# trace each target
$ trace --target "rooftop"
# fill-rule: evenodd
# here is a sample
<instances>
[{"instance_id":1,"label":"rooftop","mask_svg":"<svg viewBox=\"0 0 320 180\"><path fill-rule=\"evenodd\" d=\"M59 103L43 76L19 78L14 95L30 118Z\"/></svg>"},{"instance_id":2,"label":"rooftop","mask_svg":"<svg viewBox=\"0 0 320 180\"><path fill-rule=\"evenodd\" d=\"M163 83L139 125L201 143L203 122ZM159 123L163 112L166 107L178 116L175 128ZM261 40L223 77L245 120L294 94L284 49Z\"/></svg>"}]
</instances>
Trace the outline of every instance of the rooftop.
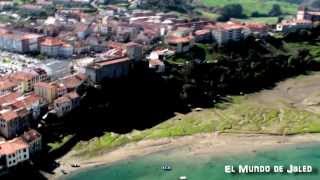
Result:
<instances>
[{"instance_id":1,"label":"rooftop","mask_svg":"<svg viewBox=\"0 0 320 180\"><path fill-rule=\"evenodd\" d=\"M18 86L17 85L17 84L9 80L3 80L5 81L0 81L0 90L4 90Z\"/></svg>"},{"instance_id":2,"label":"rooftop","mask_svg":"<svg viewBox=\"0 0 320 180\"><path fill-rule=\"evenodd\" d=\"M75 88L82 84L82 83L84 79L81 79L83 78L77 75L70 75L72 76L68 76L64 78L60 79L60 81L66 88L71 89Z\"/></svg>"},{"instance_id":3,"label":"rooftop","mask_svg":"<svg viewBox=\"0 0 320 180\"><path fill-rule=\"evenodd\" d=\"M98 69L102 67L111 65L118 64L130 61L131 60L127 57L122 57L113 59L107 60L105 60L97 62L95 62L87 67L91 68Z\"/></svg>"},{"instance_id":4,"label":"rooftop","mask_svg":"<svg viewBox=\"0 0 320 180\"><path fill-rule=\"evenodd\" d=\"M2 113L1 112L0 118L6 121L16 120L14 119L18 118L18 116L17 112L9 110L7 111L6 111Z\"/></svg>"},{"instance_id":5,"label":"rooftop","mask_svg":"<svg viewBox=\"0 0 320 180\"><path fill-rule=\"evenodd\" d=\"M16 98L18 98L20 96L19 93L15 92L14 93L10 93L6 95L0 96L0 105L4 105L3 104L12 102L16 100Z\"/></svg>"},{"instance_id":6,"label":"rooftop","mask_svg":"<svg viewBox=\"0 0 320 180\"><path fill-rule=\"evenodd\" d=\"M36 74L29 72L28 72L21 71L17 72L13 74L10 75L10 78L14 80L21 81L28 81L33 79L36 75Z\"/></svg>"},{"instance_id":7,"label":"rooftop","mask_svg":"<svg viewBox=\"0 0 320 180\"><path fill-rule=\"evenodd\" d=\"M61 40L56 38L46 37L41 43L41 45L50 46L63 46L61 45L66 44Z\"/></svg>"},{"instance_id":8,"label":"rooftop","mask_svg":"<svg viewBox=\"0 0 320 180\"><path fill-rule=\"evenodd\" d=\"M3 143L0 144L0 154L2 154L7 155L16 153L19 150L25 149L29 146L28 145L23 139L19 138L16 138L10 141L7 141Z\"/></svg>"},{"instance_id":9,"label":"rooftop","mask_svg":"<svg viewBox=\"0 0 320 180\"><path fill-rule=\"evenodd\" d=\"M65 96L72 100L75 99L79 98L79 96L77 92L73 91L71 92L66 94Z\"/></svg>"},{"instance_id":10,"label":"rooftop","mask_svg":"<svg viewBox=\"0 0 320 180\"><path fill-rule=\"evenodd\" d=\"M25 142L29 143L34 141L40 138L41 138L41 134L35 130L33 129L30 130L25 132L24 133L21 137Z\"/></svg>"},{"instance_id":11,"label":"rooftop","mask_svg":"<svg viewBox=\"0 0 320 180\"><path fill-rule=\"evenodd\" d=\"M54 101L55 104L60 104L69 103L70 101L70 99L64 96L60 97L55 100Z\"/></svg>"},{"instance_id":12,"label":"rooftop","mask_svg":"<svg viewBox=\"0 0 320 180\"><path fill-rule=\"evenodd\" d=\"M167 42L170 44L174 44L185 43L189 43L193 38L192 36L180 37L171 36L167 38Z\"/></svg>"}]
</instances>

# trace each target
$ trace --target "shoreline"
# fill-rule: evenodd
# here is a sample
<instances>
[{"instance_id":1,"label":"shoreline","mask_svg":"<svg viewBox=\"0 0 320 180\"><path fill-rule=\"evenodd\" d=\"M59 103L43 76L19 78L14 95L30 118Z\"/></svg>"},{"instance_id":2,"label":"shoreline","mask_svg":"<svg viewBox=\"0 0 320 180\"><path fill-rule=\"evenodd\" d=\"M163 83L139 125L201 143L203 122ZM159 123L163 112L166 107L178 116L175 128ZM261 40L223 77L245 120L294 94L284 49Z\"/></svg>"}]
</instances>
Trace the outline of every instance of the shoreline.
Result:
<instances>
[{"instance_id":1,"label":"shoreline","mask_svg":"<svg viewBox=\"0 0 320 180\"><path fill-rule=\"evenodd\" d=\"M54 174L44 174L49 179L63 179L66 175L62 174L62 170L66 171L68 175L86 170L92 168L111 165L114 163L121 161L144 156L165 151L171 151L181 157L190 155L195 156L210 156L221 157L230 155L247 154L254 154L258 151L263 151L287 147L291 145L298 145L310 143L320 143L320 133L316 134L307 134L284 136L257 134L232 134L204 133L202 134L198 134L187 136L173 138L169 138L145 140L125 145L108 152L102 153L93 157L86 157L82 158L74 156L75 152L71 151L61 158L57 160L61 165L54 170ZM74 163L80 164L80 168L74 168L70 166Z\"/></svg>"}]
</instances>

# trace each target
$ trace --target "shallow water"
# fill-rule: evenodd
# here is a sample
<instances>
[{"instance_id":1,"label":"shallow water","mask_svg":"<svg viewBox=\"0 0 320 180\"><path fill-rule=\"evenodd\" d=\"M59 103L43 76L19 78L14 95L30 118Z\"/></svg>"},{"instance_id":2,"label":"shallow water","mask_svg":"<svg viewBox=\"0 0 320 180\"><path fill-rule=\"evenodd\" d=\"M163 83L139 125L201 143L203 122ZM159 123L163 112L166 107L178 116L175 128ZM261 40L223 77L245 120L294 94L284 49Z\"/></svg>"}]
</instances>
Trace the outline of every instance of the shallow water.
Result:
<instances>
[{"instance_id":1,"label":"shallow water","mask_svg":"<svg viewBox=\"0 0 320 180\"><path fill-rule=\"evenodd\" d=\"M162 152L139 158L134 158L130 160L119 162L110 166L103 166L90 169L67 176L63 179L70 180L154 180L175 180L182 176L187 176L189 180L257 180L267 180L271 179L278 180L320 180L320 175L317 171L320 167L320 144L303 144L305 145L293 146L283 149L268 151L259 151L255 153L251 153L246 155L231 156L220 158L213 156L215 155L198 156L193 155L185 156L177 155L177 152ZM312 165L314 173L304 174L289 174L285 173L281 174L226 174L224 171L225 165L233 165L237 167L240 165L269 165L272 167L275 165L289 166L290 164L303 165ZM173 169L167 172L161 170L162 164L169 164Z\"/></svg>"}]
</instances>

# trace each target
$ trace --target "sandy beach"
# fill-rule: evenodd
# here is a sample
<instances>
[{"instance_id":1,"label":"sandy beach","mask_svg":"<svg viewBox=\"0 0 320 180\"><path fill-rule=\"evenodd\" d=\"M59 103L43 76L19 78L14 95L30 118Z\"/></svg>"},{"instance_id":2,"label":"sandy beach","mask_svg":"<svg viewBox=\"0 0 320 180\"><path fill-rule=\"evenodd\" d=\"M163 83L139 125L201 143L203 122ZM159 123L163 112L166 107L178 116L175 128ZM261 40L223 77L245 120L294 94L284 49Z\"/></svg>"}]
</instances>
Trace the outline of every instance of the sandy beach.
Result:
<instances>
[{"instance_id":1,"label":"sandy beach","mask_svg":"<svg viewBox=\"0 0 320 180\"><path fill-rule=\"evenodd\" d=\"M307 143L320 143L320 134L308 134L288 136L263 135L261 134L230 134L209 133L205 134L198 134L189 136L174 138L167 138L156 140L145 140L135 143L131 143L108 152L102 153L94 157L86 158L74 157L75 152L71 151L62 158L57 160L61 165L54 171L55 175L47 175L48 179L57 179L63 177L62 169L68 173L81 170L92 167L111 164L119 161L150 154L162 151L166 151L170 150L176 152L178 156L190 155L201 156L209 155L212 156L224 156L245 153L254 153L260 150L266 150L285 147L289 145L293 145ZM82 167L76 168L70 167L74 163L78 164Z\"/></svg>"}]
</instances>

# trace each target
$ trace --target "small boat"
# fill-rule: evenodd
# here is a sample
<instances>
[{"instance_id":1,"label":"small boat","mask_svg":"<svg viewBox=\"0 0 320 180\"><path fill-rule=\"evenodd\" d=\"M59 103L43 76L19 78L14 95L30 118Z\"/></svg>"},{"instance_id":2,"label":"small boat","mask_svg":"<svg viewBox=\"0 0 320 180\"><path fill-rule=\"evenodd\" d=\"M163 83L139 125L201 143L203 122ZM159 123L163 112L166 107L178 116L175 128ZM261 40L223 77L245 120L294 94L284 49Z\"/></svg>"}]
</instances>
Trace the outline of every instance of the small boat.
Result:
<instances>
[{"instance_id":1,"label":"small boat","mask_svg":"<svg viewBox=\"0 0 320 180\"><path fill-rule=\"evenodd\" d=\"M74 163L70 165L72 166L70 167L76 168L80 167L80 165L76 163Z\"/></svg>"},{"instance_id":2,"label":"small boat","mask_svg":"<svg viewBox=\"0 0 320 180\"><path fill-rule=\"evenodd\" d=\"M163 165L161 168L162 170L167 171L171 171L172 170L171 166L167 165Z\"/></svg>"},{"instance_id":3,"label":"small boat","mask_svg":"<svg viewBox=\"0 0 320 180\"><path fill-rule=\"evenodd\" d=\"M189 179L185 176L181 176L180 175L179 180L186 180Z\"/></svg>"}]
</instances>

